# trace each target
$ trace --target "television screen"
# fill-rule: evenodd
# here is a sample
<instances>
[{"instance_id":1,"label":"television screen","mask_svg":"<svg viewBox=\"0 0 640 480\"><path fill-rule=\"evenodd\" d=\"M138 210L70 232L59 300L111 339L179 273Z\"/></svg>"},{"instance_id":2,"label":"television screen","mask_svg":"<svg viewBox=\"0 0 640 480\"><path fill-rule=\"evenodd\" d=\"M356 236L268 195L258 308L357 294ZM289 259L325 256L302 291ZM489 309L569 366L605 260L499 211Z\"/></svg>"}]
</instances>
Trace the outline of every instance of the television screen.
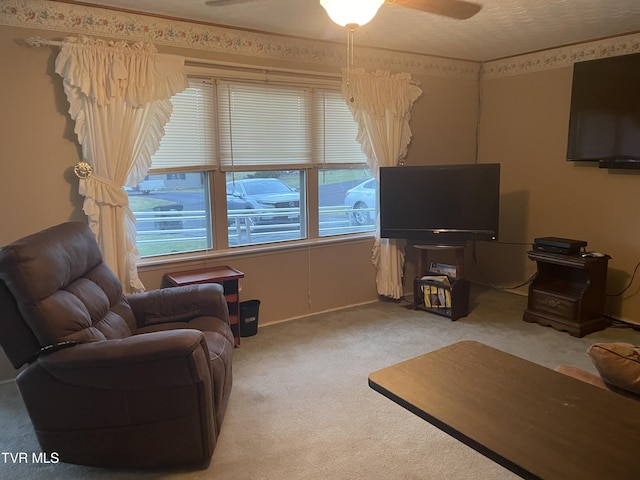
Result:
<instances>
[{"instance_id":1,"label":"television screen","mask_svg":"<svg viewBox=\"0 0 640 480\"><path fill-rule=\"evenodd\" d=\"M405 239L413 243L445 245L460 245L472 240L497 240L499 222L500 164L464 164L457 165L382 167L380 171L380 225L381 237Z\"/></svg>"},{"instance_id":2,"label":"television screen","mask_svg":"<svg viewBox=\"0 0 640 480\"><path fill-rule=\"evenodd\" d=\"M640 87L640 54L620 56L574 63L567 151L567 161L598 161L603 168L640 168Z\"/></svg>"}]
</instances>

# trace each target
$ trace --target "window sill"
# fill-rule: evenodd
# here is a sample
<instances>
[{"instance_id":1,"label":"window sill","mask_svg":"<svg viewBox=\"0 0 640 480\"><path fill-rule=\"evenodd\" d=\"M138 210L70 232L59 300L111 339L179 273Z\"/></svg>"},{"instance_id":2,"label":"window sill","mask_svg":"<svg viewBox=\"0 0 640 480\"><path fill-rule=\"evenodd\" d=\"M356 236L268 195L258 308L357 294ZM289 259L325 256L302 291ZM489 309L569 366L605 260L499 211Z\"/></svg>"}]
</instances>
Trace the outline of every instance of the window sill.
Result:
<instances>
[{"instance_id":1,"label":"window sill","mask_svg":"<svg viewBox=\"0 0 640 480\"><path fill-rule=\"evenodd\" d=\"M213 250L144 258L138 261L137 266L140 271L152 270L156 267L182 263L214 261L221 258L227 259L232 257L274 255L321 246L355 243L374 242L374 232L367 232L339 237L326 237L287 242L234 247L220 250Z\"/></svg>"}]
</instances>

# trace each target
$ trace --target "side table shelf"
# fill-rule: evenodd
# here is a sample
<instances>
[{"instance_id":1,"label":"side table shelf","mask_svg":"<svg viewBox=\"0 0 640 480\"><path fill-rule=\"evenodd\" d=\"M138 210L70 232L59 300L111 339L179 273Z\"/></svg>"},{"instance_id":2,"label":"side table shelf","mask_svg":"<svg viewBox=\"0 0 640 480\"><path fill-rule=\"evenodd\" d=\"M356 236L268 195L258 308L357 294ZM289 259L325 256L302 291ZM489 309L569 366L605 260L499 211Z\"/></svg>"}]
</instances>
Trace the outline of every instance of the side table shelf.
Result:
<instances>
[{"instance_id":1,"label":"side table shelf","mask_svg":"<svg viewBox=\"0 0 640 480\"><path fill-rule=\"evenodd\" d=\"M234 339L235 346L240 346L240 296L239 279L244 277L244 273L228 266L216 266L216 267L165 274L163 278L163 286L178 286L209 283L217 283L223 285L225 299L229 310L229 320Z\"/></svg>"},{"instance_id":2,"label":"side table shelf","mask_svg":"<svg viewBox=\"0 0 640 480\"><path fill-rule=\"evenodd\" d=\"M524 313L523 321L534 322L557 329L578 337L606 328L608 324L604 316L604 310L607 267L609 256L584 258L579 255L565 255L534 251L530 251L527 256L537 263L537 274L529 287L527 308Z\"/></svg>"}]
</instances>

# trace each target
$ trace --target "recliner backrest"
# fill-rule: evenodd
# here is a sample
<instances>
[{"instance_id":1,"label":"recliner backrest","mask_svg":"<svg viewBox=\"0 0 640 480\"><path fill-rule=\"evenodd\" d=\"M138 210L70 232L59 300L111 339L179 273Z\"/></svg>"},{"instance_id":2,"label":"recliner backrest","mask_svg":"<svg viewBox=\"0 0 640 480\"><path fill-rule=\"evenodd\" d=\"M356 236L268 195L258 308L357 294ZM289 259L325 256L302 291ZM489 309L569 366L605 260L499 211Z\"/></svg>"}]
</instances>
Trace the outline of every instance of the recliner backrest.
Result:
<instances>
[{"instance_id":1,"label":"recliner backrest","mask_svg":"<svg viewBox=\"0 0 640 480\"><path fill-rule=\"evenodd\" d=\"M0 280L0 342L6 355L16 369L31 361L36 353L41 347L28 325L24 322L14 298L4 282Z\"/></svg>"},{"instance_id":2,"label":"recliner backrest","mask_svg":"<svg viewBox=\"0 0 640 480\"><path fill-rule=\"evenodd\" d=\"M16 368L35 356L40 348L65 341L88 342L128 337L135 329L135 320L130 307L123 295L120 282L102 260L102 256L93 234L86 224L78 222L68 222L25 237L0 249L0 279L6 286L4 293L0 287L0 309L15 313L4 318L4 313L0 313L0 322L11 322L13 327L0 328L0 342ZM20 333L17 338L6 338L7 330ZM23 345L5 348L8 342L17 342ZM14 326L20 321L25 324L27 328ZM13 297L13 307L8 297ZM16 306L20 319L15 315Z\"/></svg>"}]
</instances>

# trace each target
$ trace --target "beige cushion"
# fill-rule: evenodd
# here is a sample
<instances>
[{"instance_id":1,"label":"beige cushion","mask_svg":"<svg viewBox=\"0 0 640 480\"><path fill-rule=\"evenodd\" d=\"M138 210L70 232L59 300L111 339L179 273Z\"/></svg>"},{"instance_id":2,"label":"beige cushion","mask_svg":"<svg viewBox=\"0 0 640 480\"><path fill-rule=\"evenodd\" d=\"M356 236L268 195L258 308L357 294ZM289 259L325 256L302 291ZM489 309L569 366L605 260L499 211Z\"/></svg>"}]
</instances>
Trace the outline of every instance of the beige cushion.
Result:
<instances>
[{"instance_id":1,"label":"beige cushion","mask_svg":"<svg viewBox=\"0 0 640 480\"><path fill-rule=\"evenodd\" d=\"M593 385L603 389L607 390L608 388L606 384L601 377L595 374L586 371L574 366L566 365L559 365L554 369L558 372L563 374Z\"/></svg>"},{"instance_id":2,"label":"beige cushion","mask_svg":"<svg viewBox=\"0 0 640 480\"><path fill-rule=\"evenodd\" d=\"M638 394L640 394L640 348L628 343L598 343L594 344L588 348L587 352L604 381L616 387Z\"/></svg>"}]
</instances>

